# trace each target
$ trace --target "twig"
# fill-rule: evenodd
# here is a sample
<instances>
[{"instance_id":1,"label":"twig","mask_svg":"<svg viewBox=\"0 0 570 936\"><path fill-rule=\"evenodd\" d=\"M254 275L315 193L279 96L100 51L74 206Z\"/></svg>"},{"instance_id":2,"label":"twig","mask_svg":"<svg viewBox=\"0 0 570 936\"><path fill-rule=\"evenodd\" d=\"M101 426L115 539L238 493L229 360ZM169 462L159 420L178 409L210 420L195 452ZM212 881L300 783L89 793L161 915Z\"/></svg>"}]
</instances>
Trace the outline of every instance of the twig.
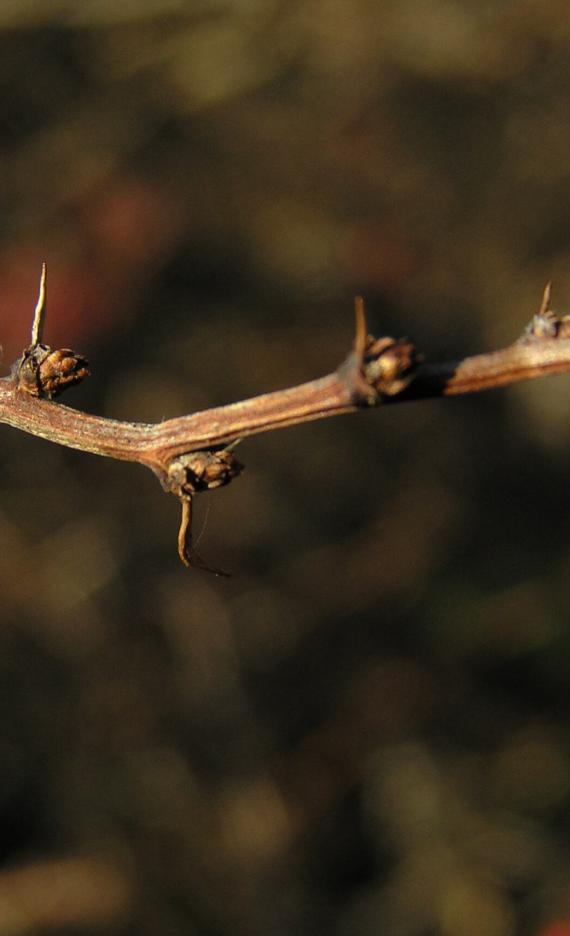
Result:
<instances>
[{"instance_id":1,"label":"twig","mask_svg":"<svg viewBox=\"0 0 570 936\"><path fill-rule=\"evenodd\" d=\"M357 330L354 349L336 372L301 385L155 424L123 422L85 414L44 398L42 383L37 393L22 381L23 365L31 353L28 348L9 376L0 379L0 422L74 449L118 459L137 462L153 470L165 489L182 499L183 517L178 548L183 561L192 564L189 535L190 499L195 493L227 484L242 468L233 455L231 444L252 435L384 404L471 393L545 376L570 372L570 322L550 311L550 289L547 285L539 313L534 316L522 338L505 349L449 362L431 363L423 360L409 341L367 336L362 299L356 301ZM32 347L47 347L40 344L45 306L45 266L32 333ZM68 381L72 384L87 373L85 360L71 351L48 351L50 355L70 355L84 367L80 376Z\"/></svg>"}]
</instances>

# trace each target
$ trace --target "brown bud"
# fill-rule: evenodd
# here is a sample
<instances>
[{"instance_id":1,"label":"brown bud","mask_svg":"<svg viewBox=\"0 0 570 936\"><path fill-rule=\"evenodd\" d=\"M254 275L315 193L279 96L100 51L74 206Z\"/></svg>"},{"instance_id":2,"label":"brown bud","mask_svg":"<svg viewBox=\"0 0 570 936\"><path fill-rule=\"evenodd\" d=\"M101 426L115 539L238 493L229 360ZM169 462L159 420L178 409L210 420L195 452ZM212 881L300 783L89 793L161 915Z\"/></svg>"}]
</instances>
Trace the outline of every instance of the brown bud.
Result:
<instances>
[{"instance_id":1,"label":"brown bud","mask_svg":"<svg viewBox=\"0 0 570 936\"><path fill-rule=\"evenodd\" d=\"M413 344L407 339L397 340L385 337L380 339L368 338L364 359L364 372L366 379L375 390L385 396L395 396L407 387L413 378L415 369L421 358L417 353Z\"/></svg>"},{"instance_id":2,"label":"brown bud","mask_svg":"<svg viewBox=\"0 0 570 936\"><path fill-rule=\"evenodd\" d=\"M34 396L51 398L57 396L89 375L89 367L86 358L69 349L61 349L53 350L44 344L37 344L28 348L16 366L16 377L18 388Z\"/></svg>"},{"instance_id":3,"label":"brown bud","mask_svg":"<svg viewBox=\"0 0 570 936\"><path fill-rule=\"evenodd\" d=\"M550 309L546 309L533 316L533 317L526 327L521 340L524 341L536 339L553 338L557 338L562 321L558 315Z\"/></svg>"},{"instance_id":4,"label":"brown bud","mask_svg":"<svg viewBox=\"0 0 570 936\"><path fill-rule=\"evenodd\" d=\"M207 490L211 490L226 485L243 470L243 466L236 458L231 450L226 449L218 451L199 451L179 456L172 461L169 470L169 476L170 488L174 493L187 495Z\"/></svg>"}]
</instances>

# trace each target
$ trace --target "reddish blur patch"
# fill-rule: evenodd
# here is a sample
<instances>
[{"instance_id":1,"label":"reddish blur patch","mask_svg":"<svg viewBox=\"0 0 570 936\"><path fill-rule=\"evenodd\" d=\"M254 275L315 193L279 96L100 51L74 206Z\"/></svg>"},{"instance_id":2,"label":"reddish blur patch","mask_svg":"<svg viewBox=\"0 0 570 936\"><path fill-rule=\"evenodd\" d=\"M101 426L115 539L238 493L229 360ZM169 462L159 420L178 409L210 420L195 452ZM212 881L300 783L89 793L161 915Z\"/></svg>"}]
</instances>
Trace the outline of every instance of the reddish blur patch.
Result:
<instances>
[{"instance_id":1,"label":"reddish blur patch","mask_svg":"<svg viewBox=\"0 0 570 936\"><path fill-rule=\"evenodd\" d=\"M117 178L107 182L103 190L90 192L75 208L73 261L57 247L50 256L50 240L46 235L41 242L20 244L0 252L0 343L3 349L2 361L9 366L28 344L42 261L46 259L48 266L48 312L45 340L51 347L70 347L80 352L89 352L89 345L120 325L132 315L147 287L149 280L161 267L184 235L185 225L184 213L167 189L134 178Z\"/></svg>"},{"instance_id":2,"label":"reddish blur patch","mask_svg":"<svg viewBox=\"0 0 570 936\"><path fill-rule=\"evenodd\" d=\"M541 929L536 932L536 936L570 936L570 920L562 920L547 925L546 927Z\"/></svg>"},{"instance_id":3,"label":"reddish blur patch","mask_svg":"<svg viewBox=\"0 0 570 936\"><path fill-rule=\"evenodd\" d=\"M72 347L81 350L88 340L98 337L117 321L118 307L106 281L96 270L83 268L59 269L56 262L50 264L48 254L48 315L44 341L53 347ZM32 318L37 296L41 263L44 258L40 253L27 248L19 251L0 254L0 339L3 350L2 360L7 366L17 359L29 343Z\"/></svg>"},{"instance_id":4,"label":"reddish blur patch","mask_svg":"<svg viewBox=\"0 0 570 936\"><path fill-rule=\"evenodd\" d=\"M362 284L368 288L374 288L388 291L401 289L403 284L417 274L420 261L410 246L409 239L390 228L369 224L362 224L349 230L346 245L345 259L346 275L354 282Z\"/></svg>"}]
</instances>

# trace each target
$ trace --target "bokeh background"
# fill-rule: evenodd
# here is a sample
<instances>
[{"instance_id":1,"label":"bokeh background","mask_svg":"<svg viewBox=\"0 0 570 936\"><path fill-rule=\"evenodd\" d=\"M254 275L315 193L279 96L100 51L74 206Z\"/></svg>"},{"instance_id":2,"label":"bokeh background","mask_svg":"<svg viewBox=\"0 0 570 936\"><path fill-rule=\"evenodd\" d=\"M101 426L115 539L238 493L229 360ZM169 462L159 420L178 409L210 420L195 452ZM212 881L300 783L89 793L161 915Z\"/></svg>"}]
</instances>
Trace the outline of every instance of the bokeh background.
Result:
<instances>
[{"instance_id":1,"label":"bokeh background","mask_svg":"<svg viewBox=\"0 0 570 936\"><path fill-rule=\"evenodd\" d=\"M200 554L234 573L229 581L181 567L176 554L178 506L142 468L75 453L2 427L0 470L0 935L79 934L86 936L568 936L570 932L569 695L568 378L556 378L466 399L424 402L299 427L248 441L238 451L248 470L227 489L199 499ZM49 262L48 343L84 352L94 375L64 401L81 409L122 419L154 421L308 380L336 368L352 342L352 296L363 293L375 334L410 335L430 356L457 356L510 344L537 309L545 281L554 280L554 308L570 303L570 18L563 0L287 0L4 0L0 5L0 332L6 369L27 343L41 260Z\"/></svg>"}]
</instances>

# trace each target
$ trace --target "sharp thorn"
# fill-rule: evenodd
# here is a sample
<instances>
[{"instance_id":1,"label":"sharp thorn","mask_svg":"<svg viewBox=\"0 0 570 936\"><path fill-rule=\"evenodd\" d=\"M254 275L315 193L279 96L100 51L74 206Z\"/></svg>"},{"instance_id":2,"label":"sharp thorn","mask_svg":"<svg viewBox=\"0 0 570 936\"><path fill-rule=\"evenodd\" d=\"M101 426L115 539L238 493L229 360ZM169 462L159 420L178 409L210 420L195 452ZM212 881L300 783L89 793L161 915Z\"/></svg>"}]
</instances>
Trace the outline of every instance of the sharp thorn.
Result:
<instances>
[{"instance_id":1,"label":"sharp thorn","mask_svg":"<svg viewBox=\"0 0 570 936\"><path fill-rule=\"evenodd\" d=\"M47 268L45 260L42 265L38 297L34 313L31 335L31 346L36 346L42 342L47 302L47 290L46 286Z\"/></svg>"},{"instance_id":2,"label":"sharp thorn","mask_svg":"<svg viewBox=\"0 0 570 936\"><path fill-rule=\"evenodd\" d=\"M367 336L367 327L364 302L363 297L359 295L355 297L354 303L355 307L355 351L359 362L363 361L366 346Z\"/></svg>"},{"instance_id":3,"label":"sharp thorn","mask_svg":"<svg viewBox=\"0 0 570 936\"><path fill-rule=\"evenodd\" d=\"M541 306L539 311L539 315L544 315L549 311L550 307L551 298L552 282L548 281L545 286L542 299Z\"/></svg>"}]
</instances>

